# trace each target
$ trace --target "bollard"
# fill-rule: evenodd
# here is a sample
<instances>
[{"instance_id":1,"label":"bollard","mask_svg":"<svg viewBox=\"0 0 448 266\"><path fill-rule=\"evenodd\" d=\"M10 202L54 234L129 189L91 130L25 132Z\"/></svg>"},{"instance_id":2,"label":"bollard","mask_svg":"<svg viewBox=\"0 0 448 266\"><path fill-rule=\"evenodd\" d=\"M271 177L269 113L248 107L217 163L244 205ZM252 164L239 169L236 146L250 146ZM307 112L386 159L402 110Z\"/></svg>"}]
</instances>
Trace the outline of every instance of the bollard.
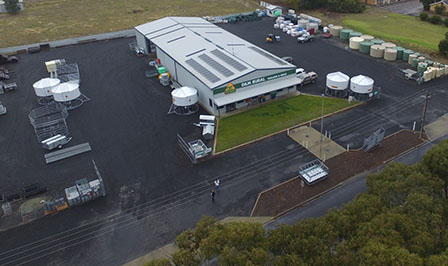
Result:
<instances>
[{"instance_id":1,"label":"bollard","mask_svg":"<svg viewBox=\"0 0 448 266\"><path fill-rule=\"evenodd\" d=\"M324 153L323 158L324 163L326 160L326 155Z\"/></svg>"},{"instance_id":2,"label":"bollard","mask_svg":"<svg viewBox=\"0 0 448 266\"><path fill-rule=\"evenodd\" d=\"M327 130L325 130L325 137L327 137Z\"/></svg>"},{"instance_id":3,"label":"bollard","mask_svg":"<svg viewBox=\"0 0 448 266\"><path fill-rule=\"evenodd\" d=\"M347 153L349 150L349 144L347 144Z\"/></svg>"},{"instance_id":4,"label":"bollard","mask_svg":"<svg viewBox=\"0 0 448 266\"><path fill-rule=\"evenodd\" d=\"M331 132L329 132L329 137L328 137L331 141Z\"/></svg>"},{"instance_id":5,"label":"bollard","mask_svg":"<svg viewBox=\"0 0 448 266\"><path fill-rule=\"evenodd\" d=\"M412 130L415 131L416 125L416 121L413 122L413 126Z\"/></svg>"},{"instance_id":6,"label":"bollard","mask_svg":"<svg viewBox=\"0 0 448 266\"><path fill-rule=\"evenodd\" d=\"M306 149L308 149L308 141L306 141Z\"/></svg>"},{"instance_id":7,"label":"bollard","mask_svg":"<svg viewBox=\"0 0 448 266\"><path fill-rule=\"evenodd\" d=\"M287 135L289 135L289 127L287 130Z\"/></svg>"},{"instance_id":8,"label":"bollard","mask_svg":"<svg viewBox=\"0 0 448 266\"><path fill-rule=\"evenodd\" d=\"M305 146L305 140L302 141L302 146Z\"/></svg>"}]
</instances>

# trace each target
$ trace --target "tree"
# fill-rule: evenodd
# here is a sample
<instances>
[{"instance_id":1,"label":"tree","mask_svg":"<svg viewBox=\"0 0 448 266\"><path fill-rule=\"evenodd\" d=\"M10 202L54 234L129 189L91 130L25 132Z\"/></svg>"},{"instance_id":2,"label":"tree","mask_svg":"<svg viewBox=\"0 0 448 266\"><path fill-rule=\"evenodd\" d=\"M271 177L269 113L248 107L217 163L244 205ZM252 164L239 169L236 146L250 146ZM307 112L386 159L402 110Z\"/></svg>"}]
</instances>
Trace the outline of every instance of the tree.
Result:
<instances>
[{"instance_id":1,"label":"tree","mask_svg":"<svg viewBox=\"0 0 448 266\"><path fill-rule=\"evenodd\" d=\"M365 4L357 0L328 0L328 7L333 11L345 13L362 13L365 9Z\"/></svg>"},{"instance_id":2,"label":"tree","mask_svg":"<svg viewBox=\"0 0 448 266\"><path fill-rule=\"evenodd\" d=\"M446 39L444 39L440 41L438 45L439 51L442 55L447 56L448 54L448 40Z\"/></svg>"},{"instance_id":3,"label":"tree","mask_svg":"<svg viewBox=\"0 0 448 266\"><path fill-rule=\"evenodd\" d=\"M299 8L299 0L285 0L285 3L287 7L295 10Z\"/></svg>"},{"instance_id":4,"label":"tree","mask_svg":"<svg viewBox=\"0 0 448 266\"><path fill-rule=\"evenodd\" d=\"M165 258L161 259L154 259L150 261L145 263L144 266L172 266L172 265L169 259Z\"/></svg>"},{"instance_id":5,"label":"tree","mask_svg":"<svg viewBox=\"0 0 448 266\"><path fill-rule=\"evenodd\" d=\"M4 0L5 6L5 8L9 14L15 14L19 13L20 9L19 5L18 0Z\"/></svg>"},{"instance_id":6,"label":"tree","mask_svg":"<svg viewBox=\"0 0 448 266\"><path fill-rule=\"evenodd\" d=\"M434 2L434 0L421 0L419 1L423 4L424 10L428 11L430 8L430 4Z\"/></svg>"},{"instance_id":7,"label":"tree","mask_svg":"<svg viewBox=\"0 0 448 266\"><path fill-rule=\"evenodd\" d=\"M440 24L442 21L441 17L437 15L434 15L430 17L429 20L432 24Z\"/></svg>"},{"instance_id":8,"label":"tree","mask_svg":"<svg viewBox=\"0 0 448 266\"><path fill-rule=\"evenodd\" d=\"M440 178L444 183L445 197L448 198L448 139L440 142L437 146L432 147L423 157L423 165L428 169L430 173L436 177ZM441 45L442 43L444 54L448 54L448 31L445 35L445 39L439 43L439 49L442 53Z\"/></svg>"},{"instance_id":9,"label":"tree","mask_svg":"<svg viewBox=\"0 0 448 266\"><path fill-rule=\"evenodd\" d=\"M422 21L427 21L429 16L427 13L422 12L419 16Z\"/></svg>"},{"instance_id":10,"label":"tree","mask_svg":"<svg viewBox=\"0 0 448 266\"><path fill-rule=\"evenodd\" d=\"M437 14L441 15L445 9L444 5L442 4L441 4L435 7L435 9L436 14Z\"/></svg>"}]
</instances>

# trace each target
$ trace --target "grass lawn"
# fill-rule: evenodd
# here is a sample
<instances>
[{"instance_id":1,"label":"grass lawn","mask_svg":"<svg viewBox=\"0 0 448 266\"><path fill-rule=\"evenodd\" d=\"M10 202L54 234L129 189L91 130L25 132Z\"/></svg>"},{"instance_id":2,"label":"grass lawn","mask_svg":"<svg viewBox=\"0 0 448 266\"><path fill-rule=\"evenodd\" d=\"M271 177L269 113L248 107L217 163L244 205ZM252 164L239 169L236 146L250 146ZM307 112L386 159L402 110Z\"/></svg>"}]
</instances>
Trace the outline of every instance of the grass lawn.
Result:
<instances>
[{"instance_id":1,"label":"grass lawn","mask_svg":"<svg viewBox=\"0 0 448 266\"><path fill-rule=\"evenodd\" d=\"M442 25L434 25L428 22L423 22L417 17L410 16L393 13L390 13L382 9L376 8L369 8L364 14L351 14L344 17L343 22L345 26L364 33L370 34L378 38L386 39L403 46L435 52L438 52L438 44L440 40L444 38L444 34L448 31L448 28Z\"/></svg>"},{"instance_id":2,"label":"grass lawn","mask_svg":"<svg viewBox=\"0 0 448 266\"><path fill-rule=\"evenodd\" d=\"M128 0L124 1L114 0L25 0L25 10L17 15L0 14L0 48L49 41L128 29L141 24L167 16L213 16L252 11L258 7L258 1L252 0L201 0L197 1L183 0L160 1L154 0Z\"/></svg>"},{"instance_id":3,"label":"grass lawn","mask_svg":"<svg viewBox=\"0 0 448 266\"><path fill-rule=\"evenodd\" d=\"M343 26L363 33L372 35L378 38L393 42L400 46L412 49L416 51L426 53L438 60L442 62L448 62L445 58L440 57L438 53L438 42L444 38L445 32L448 32L448 27L441 25L434 25L428 22L421 21L418 17L408 16L390 12L381 8L373 7L368 6L365 12L361 14L347 14L327 12L321 9L310 11L305 11L305 13L321 18L325 25L329 23Z\"/></svg>"},{"instance_id":4,"label":"grass lawn","mask_svg":"<svg viewBox=\"0 0 448 266\"><path fill-rule=\"evenodd\" d=\"M219 125L217 135L216 152L222 151L230 148L259 138L279 131L298 124L311 120L321 115L321 97L317 96L302 95L277 101L260 106L259 108L253 109L228 117L219 120ZM343 99L329 98L325 98L324 103L324 110L325 114L331 113L349 106L347 100Z\"/></svg>"}]
</instances>

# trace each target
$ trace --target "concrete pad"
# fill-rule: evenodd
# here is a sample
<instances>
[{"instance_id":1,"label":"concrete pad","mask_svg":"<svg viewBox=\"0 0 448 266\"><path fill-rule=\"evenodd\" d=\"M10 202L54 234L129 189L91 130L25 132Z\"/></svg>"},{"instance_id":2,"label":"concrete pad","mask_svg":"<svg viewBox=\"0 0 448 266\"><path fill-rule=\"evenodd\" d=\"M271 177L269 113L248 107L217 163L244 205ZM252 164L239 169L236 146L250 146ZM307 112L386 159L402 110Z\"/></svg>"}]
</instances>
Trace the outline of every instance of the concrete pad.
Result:
<instances>
[{"instance_id":1,"label":"concrete pad","mask_svg":"<svg viewBox=\"0 0 448 266\"><path fill-rule=\"evenodd\" d=\"M321 145L320 140L321 137L320 132L311 127L307 126L302 126L295 129L289 130L289 136L312 153L317 157L323 161L324 161L345 152L347 150L332 140L324 136L323 135L322 150L322 154L320 154Z\"/></svg>"},{"instance_id":2,"label":"concrete pad","mask_svg":"<svg viewBox=\"0 0 448 266\"><path fill-rule=\"evenodd\" d=\"M428 138L432 141L441 137L447 134L448 134L448 114L445 114L437 120L436 121L425 126L424 127L425 132Z\"/></svg>"},{"instance_id":3,"label":"concrete pad","mask_svg":"<svg viewBox=\"0 0 448 266\"><path fill-rule=\"evenodd\" d=\"M172 254L178 250L178 247L174 244L176 243L170 243L158 249L151 252L132 261L125 264L123 265L126 266L139 266L143 265L150 260L153 259L171 258Z\"/></svg>"},{"instance_id":4,"label":"concrete pad","mask_svg":"<svg viewBox=\"0 0 448 266\"><path fill-rule=\"evenodd\" d=\"M235 217L229 216L231 217L227 217L219 221L221 222L220 223L240 222L255 223L259 223L264 224L269 222L273 220L274 217L266 216L265 218L264 216L258 217Z\"/></svg>"}]
</instances>

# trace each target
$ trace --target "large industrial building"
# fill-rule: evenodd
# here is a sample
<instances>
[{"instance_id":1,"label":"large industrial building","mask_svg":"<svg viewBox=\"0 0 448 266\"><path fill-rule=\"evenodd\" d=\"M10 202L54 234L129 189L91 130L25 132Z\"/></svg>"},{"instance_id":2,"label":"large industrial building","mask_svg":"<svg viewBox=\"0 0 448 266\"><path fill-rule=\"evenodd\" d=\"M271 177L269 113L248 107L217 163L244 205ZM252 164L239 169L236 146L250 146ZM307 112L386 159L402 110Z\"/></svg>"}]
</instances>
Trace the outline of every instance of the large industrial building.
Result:
<instances>
[{"instance_id":1,"label":"large industrial building","mask_svg":"<svg viewBox=\"0 0 448 266\"><path fill-rule=\"evenodd\" d=\"M181 85L196 88L198 92L199 101L211 114L222 115L229 112L294 92L299 81L295 74L295 66L201 18L195 17L168 17L135 27L138 46L144 49L146 54L154 54L171 75L172 79Z\"/></svg>"}]
</instances>

